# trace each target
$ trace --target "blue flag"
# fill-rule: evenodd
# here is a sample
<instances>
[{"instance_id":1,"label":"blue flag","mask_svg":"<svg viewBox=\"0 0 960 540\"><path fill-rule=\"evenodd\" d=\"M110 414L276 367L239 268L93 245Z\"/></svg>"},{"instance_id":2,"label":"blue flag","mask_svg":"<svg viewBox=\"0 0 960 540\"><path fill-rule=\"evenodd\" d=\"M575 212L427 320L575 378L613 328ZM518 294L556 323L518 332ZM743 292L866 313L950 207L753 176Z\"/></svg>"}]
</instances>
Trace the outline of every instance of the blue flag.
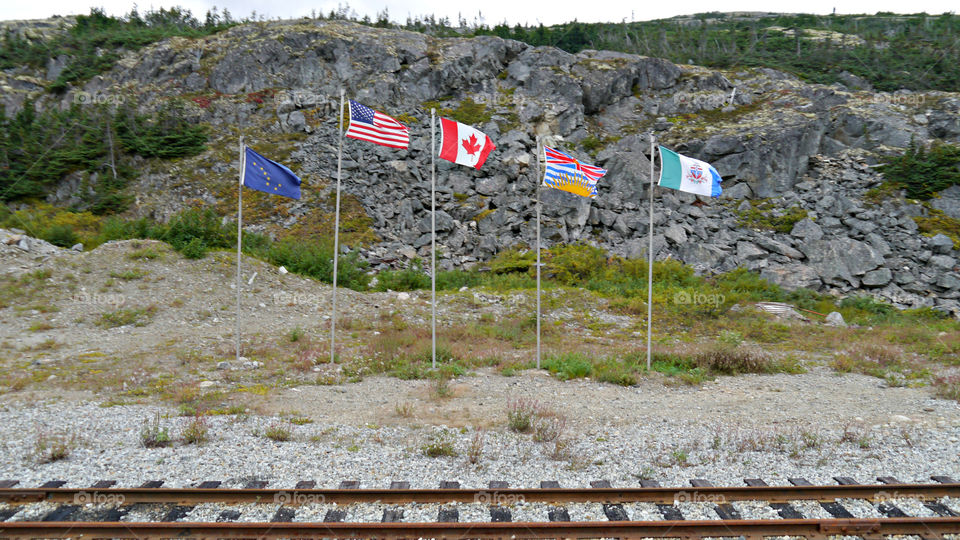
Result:
<instances>
[{"instance_id":1,"label":"blue flag","mask_svg":"<svg viewBox=\"0 0 960 540\"><path fill-rule=\"evenodd\" d=\"M291 198L300 199L300 190L301 180L289 169L283 165L266 158L249 148L245 148L245 165L242 175L242 184L246 187L268 193L280 195Z\"/></svg>"}]
</instances>

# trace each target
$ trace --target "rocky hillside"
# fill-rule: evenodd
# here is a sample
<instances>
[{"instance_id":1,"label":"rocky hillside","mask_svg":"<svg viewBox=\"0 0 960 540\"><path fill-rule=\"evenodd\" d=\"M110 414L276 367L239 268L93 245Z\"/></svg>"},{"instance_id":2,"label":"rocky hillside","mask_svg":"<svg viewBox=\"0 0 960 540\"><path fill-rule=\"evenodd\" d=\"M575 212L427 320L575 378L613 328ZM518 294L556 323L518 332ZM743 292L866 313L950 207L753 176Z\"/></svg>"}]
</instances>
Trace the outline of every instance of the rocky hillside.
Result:
<instances>
[{"instance_id":1,"label":"rocky hillside","mask_svg":"<svg viewBox=\"0 0 960 540\"><path fill-rule=\"evenodd\" d=\"M35 97L38 109L102 103L133 105L144 114L171 102L181 104L191 121L210 126L208 149L199 155L175 160L138 160L139 178L127 190L136 197L131 213L163 219L187 206L208 205L229 216L235 209L238 140L241 133L257 151L287 164L305 180L302 201L245 194L249 228L274 234L329 234L336 169L339 91L408 123L413 136L409 151L397 151L354 140L344 141L344 190L354 211L345 227L356 241L351 245L376 266L402 266L412 258L429 256L430 110L478 126L498 145L481 172L437 161L440 265L445 268L475 265L508 248L533 245L535 236L535 137L609 169L594 201L552 190L542 190L544 243L586 241L634 258L646 254L650 132L662 144L714 164L724 178L724 198L714 202L656 188L654 246L657 258L676 257L706 273L746 266L783 285L849 293L860 289L903 306L929 305L960 314L960 278L955 241L922 224L960 218L960 188L951 188L927 204L907 201L893 193L875 197L883 179L874 167L882 154L933 140L960 143L960 94L940 92L873 93L851 77L848 85L810 85L788 74L764 68L720 71L627 54L587 50L575 54L494 37L441 38L344 22L305 20L249 23L203 38L172 38L126 55L112 70L58 96L43 89L57 69L15 68L0 73L0 97L9 116ZM98 183L97 173L78 172L67 177L49 202L76 204L78 190Z\"/></svg>"}]
</instances>

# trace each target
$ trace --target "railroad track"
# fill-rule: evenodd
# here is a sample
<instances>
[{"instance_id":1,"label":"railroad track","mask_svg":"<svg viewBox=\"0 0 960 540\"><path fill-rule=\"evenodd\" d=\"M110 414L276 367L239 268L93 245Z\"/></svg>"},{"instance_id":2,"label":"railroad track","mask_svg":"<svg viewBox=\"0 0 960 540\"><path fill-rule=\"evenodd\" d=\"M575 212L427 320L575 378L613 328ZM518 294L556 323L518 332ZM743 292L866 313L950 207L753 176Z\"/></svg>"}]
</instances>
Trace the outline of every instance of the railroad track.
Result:
<instances>
[{"instance_id":1,"label":"railroad track","mask_svg":"<svg viewBox=\"0 0 960 540\"><path fill-rule=\"evenodd\" d=\"M663 487L644 479L639 487L613 487L606 481L593 482L590 489L561 488L556 482L543 482L539 489L511 489L507 482L492 482L484 489L463 489L455 482L442 482L439 489L410 489L407 482L394 482L389 489L360 489L359 482L343 482L338 489L316 489L315 482L304 481L289 489L267 488L267 482L253 480L240 489L220 489L220 482L204 482L193 488L165 488L159 480L136 488L117 488L114 481L101 481L88 488L73 488L56 481L34 488L16 488L16 482L0 481L0 539L73 538L201 539L246 538L623 538L668 537L672 538L800 536L817 539L840 535L876 538L893 535L913 535L928 539L960 535L960 482L940 475L931 484L909 484L890 477L878 478L879 484L860 484L848 477L836 477L837 485L814 485L801 478L790 478L791 486L771 486L759 479L745 479L745 486L719 487L700 479L691 480L691 487ZM743 514L763 514L759 520Z\"/></svg>"}]
</instances>

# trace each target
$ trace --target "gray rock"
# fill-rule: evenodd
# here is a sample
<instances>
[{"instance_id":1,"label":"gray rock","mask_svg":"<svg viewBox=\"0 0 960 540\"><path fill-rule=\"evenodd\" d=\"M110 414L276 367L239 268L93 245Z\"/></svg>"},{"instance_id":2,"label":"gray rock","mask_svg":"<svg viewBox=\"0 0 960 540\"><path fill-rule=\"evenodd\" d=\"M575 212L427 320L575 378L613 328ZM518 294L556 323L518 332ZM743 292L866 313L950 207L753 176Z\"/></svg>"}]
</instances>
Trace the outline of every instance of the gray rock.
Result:
<instances>
[{"instance_id":1,"label":"gray rock","mask_svg":"<svg viewBox=\"0 0 960 540\"><path fill-rule=\"evenodd\" d=\"M822 239L823 235L823 232L819 225L809 218L804 218L796 223L790 233L792 236L800 238L806 241L816 241Z\"/></svg>"},{"instance_id":2,"label":"gray rock","mask_svg":"<svg viewBox=\"0 0 960 540\"><path fill-rule=\"evenodd\" d=\"M960 279L955 274L951 273L943 274L937 279L936 286L949 290L955 290L960 288Z\"/></svg>"},{"instance_id":3,"label":"gray rock","mask_svg":"<svg viewBox=\"0 0 960 540\"><path fill-rule=\"evenodd\" d=\"M813 290L818 290L822 285L822 281L815 270L809 266L797 264L789 265L777 265L762 269L759 276L788 290L795 290L801 288L805 288Z\"/></svg>"},{"instance_id":4,"label":"gray rock","mask_svg":"<svg viewBox=\"0 0 960 540\"><path fill-rule=\"evenodd\" d=\"M760 258L766 256L767 252L761 249L751 242L742 241L736 243L736 250L737 258L742 261L748 261Z\"/></svg>"},{"instance_id":5,"label":"gray rock","mask_svg":"<svg viewBox=\"0 0 960 540\"><path fill-rule=\"evenodd\" d=\"M939 233L928 240L928 245L935 253L942 254L948 254L953 248L953 240L949 237L941 233Z\"/></svg>"},{"instance_id":6,"label":"gray rock","mask_svg":"<svg viewBox=\"0 0 960 540\"><path fill-rule=\"evenodd\" d=\"M508 178L503 175L492 175L494 176L485 177L478 179L476 185L475 190L482 195L493 196L501 194L508 184Z\"/></svg>"},{"instance_id":7,"label":"gray rock","mask_svg":"<svg viewBox=\"0 0 960 540\"><path fill-rule=\"evenodd\" d=\"M847 325L844 320L842 314L834 311L828 314L824 323L829 326L846 327Z\"/></svg>"},{"instance_id":8,"label":"gray rock","mask_svg":"<svg viewBox=\"0 0 960 540\"><path fill-rule=\"evenodd\" d=\"M679 245L686 243L687 239L687 234L684 228L677 224L672 224L666 228L663 233L664 237Z\"/></svg>"},{"instance_id":9,"label":"gray rock","mask_svg":"<svg viewBox=\"0 0 960 540\"><path fill-rule=\"evenodd\" d=\"M805 254L781 242L765 237L761 236L756 241L758 245L765 249L785 256L794 259L803 259Z\"/></svg>"},{"instance_id":10,"label":"gray rock","mask_svg":"<svg viewBox=\"0 0 960 540\"><path fill-rule=\"evenodd\" d=\"M956 260L952 257L945 255L934 255L936 256L931 256L927 262L930 266L938 270L945 271L952 271L956 265Z\"/></svg>"},{"instance_id":11,"label":"gray rock","mask_svg":"<svg viewBox=\"0 0 960 540\"><path fill-rule=\"evenodd\" d=\"M805 243L800 247L810 262L824 281L842 279L856 286L860 285L854 276L860 276L882 265L884 261L882 256L873 248L867 244L848 238L842 238L835 240L823 240Z\"/></svg>"},{"instance_id":12,"label":"gray rock","mask_svg":"<svg viewBox=\"0 0 960 540\"><path fill-rule=\"evenodd\" d=\"M78 252L82 252L84 248L82 243L78 243L73 245L70 249L73 251Z\"/></svg>"},{"instance_id":13,"label":"gray rock","mask_svg":"<svg viewBox=\"0 0 960 540\"><path fill-rule=\"evenodd\" d=\"M881 268L868 272L865 274L862 280L862 285L875 287L887 285L892 279L892 273L890 269L886 268Z\"/></svg>"}]
</instances>

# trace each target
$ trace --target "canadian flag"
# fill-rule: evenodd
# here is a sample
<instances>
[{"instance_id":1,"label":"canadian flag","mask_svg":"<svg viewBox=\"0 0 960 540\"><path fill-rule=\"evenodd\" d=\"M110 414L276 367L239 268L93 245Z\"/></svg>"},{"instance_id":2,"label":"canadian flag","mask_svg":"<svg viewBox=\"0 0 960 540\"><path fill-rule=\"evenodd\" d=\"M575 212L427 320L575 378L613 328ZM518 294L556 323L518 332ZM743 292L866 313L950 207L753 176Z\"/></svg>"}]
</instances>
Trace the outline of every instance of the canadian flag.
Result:
<instances>
[{"instance_id":1,"label":"canadian flag","mask_svg":"<svg viewBox=\"0 0 960 540\"><path fill-rule=\"evenodd\" d=\"M491 152L496 148L488 136L478 130L458 122L440 117L442 142L439 157L459 164L480 169Z\"/></svg>"}]
</instances>

